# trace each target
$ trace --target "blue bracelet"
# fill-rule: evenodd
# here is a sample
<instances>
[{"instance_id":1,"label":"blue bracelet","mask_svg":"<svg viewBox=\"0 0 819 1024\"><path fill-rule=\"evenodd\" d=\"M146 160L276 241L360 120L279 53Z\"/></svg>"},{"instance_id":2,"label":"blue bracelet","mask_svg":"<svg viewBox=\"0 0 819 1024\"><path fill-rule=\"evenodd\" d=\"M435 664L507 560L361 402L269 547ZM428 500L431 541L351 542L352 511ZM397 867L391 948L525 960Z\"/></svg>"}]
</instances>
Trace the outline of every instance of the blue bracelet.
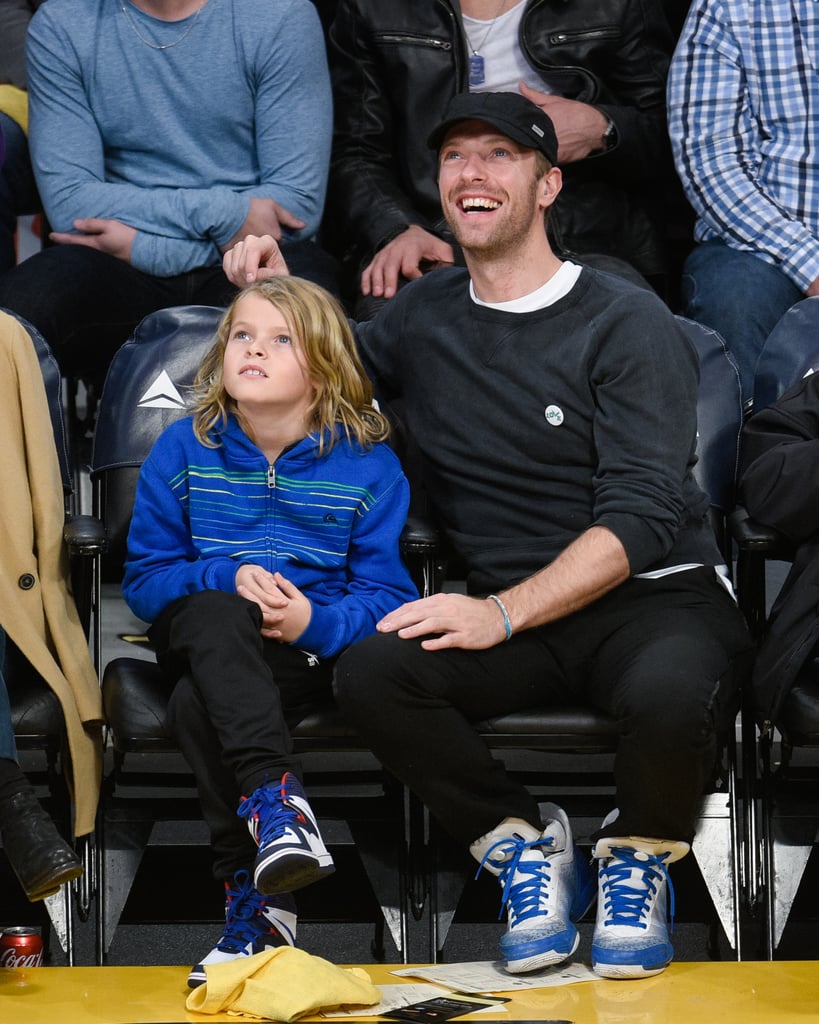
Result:
<instances>
[{"instance_id":1,"label":"blue bracelet","mask_svg":"<svg viewBox=\"0 0 819 1024\"><path fill-rule=\"evenodd\" d=\"M506 634L505 641L508 641L512 636L512 628L508 612L501 598L494 594L491 594L487 597L494 602L500 610L503 617L504 625Z\"/></svg>"}]
</instances>

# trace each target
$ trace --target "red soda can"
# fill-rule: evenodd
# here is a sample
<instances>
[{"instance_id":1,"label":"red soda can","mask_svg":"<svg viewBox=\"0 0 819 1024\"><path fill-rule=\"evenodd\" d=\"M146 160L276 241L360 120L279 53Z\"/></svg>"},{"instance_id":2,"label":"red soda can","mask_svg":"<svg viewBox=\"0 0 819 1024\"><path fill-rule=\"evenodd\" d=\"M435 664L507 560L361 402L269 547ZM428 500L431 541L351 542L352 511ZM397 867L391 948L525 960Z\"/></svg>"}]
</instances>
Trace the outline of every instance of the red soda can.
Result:
<instances>
[{"instance_id":1,"label":"red soda can","mask_svg":"<svg viewBox=\"0 0 819 1024\"><path fill-rule=\"evenodd\" d=\"M3 929L0 933L0 968L26 968L42 966L43 954L43 943L40 933L34 928L18 926Z\"/></svg>"}]
</instances>

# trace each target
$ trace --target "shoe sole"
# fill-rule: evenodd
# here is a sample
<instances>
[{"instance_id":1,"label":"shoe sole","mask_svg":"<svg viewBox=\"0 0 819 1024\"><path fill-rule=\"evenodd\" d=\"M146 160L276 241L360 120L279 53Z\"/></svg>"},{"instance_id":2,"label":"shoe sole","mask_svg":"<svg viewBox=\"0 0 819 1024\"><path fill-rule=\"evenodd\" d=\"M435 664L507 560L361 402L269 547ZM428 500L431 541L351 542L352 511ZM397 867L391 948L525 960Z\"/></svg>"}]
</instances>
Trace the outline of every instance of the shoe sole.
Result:
<instances>
[{"instance_id":1,"label":"shoe sole","mask_svg":"<svg viewBox=\"0 0 819 1024\"><path fill-rule=\"evenodd\" d=\"M594 972L600 976L612 980L632 980L650 977L661 973L667 968L668 962L660 966L646 967L639 965L611 964L593 962L592 967Z\"/></svg>"},{"instance_id":2,"label":"shoe sole","mask_svg":"<svg viewBox=\"0 0 819 1024\"><path fill-rule=\"evenodd\" d=\"M276 852L265 858L258 857L254 866L254 884L258 892L266 896L296 891L335 872L335 866L329 853L317 856Z\"/></svg>"},{"instance_id":3,"label":"shoe sole","mask_svg":"<svg viewBox=\"0 0 819 1024\"><path fill-rule=\"evenodd\" d=\"M634 951L634 959L629 961L627 951L619 952L615 949L607 950L592 946L591 957L593 971L602 977L615 980L620 979L631 979L648 977L661 973L673 959L673 949L666 943L665 948L661 946L644 950L642 954L642 961L637 959L640 955L640 951ZM607 954L610 959L606 959Z\"/></svg>"},{"instance_id":4,"label":"shoe sole","mask_svg":"<svg viewBox=\"0 0 819 1024\"><path fill-rule=\"evenodd\" d=\"M31 902L38 902L56 894L64 884L71 882L83 874L83 866L78 862L68 865L60 871L38 881L31 890L26 891L27 899Z\"/></svg>"},{"instance_id":5,"label":"shoe sole","mask_svg":"<svg viewBox=\"0 0 819 1024\"><path fill-rule=\"evenodd\" d=\"M553 948L519 958L505 960L504 969L508 974L519 974L535 971L543 968L560 964L571 958L578 948L580 938L579 933L575 933L571 947L568 951Z\"/></svg>"}]
</instances>

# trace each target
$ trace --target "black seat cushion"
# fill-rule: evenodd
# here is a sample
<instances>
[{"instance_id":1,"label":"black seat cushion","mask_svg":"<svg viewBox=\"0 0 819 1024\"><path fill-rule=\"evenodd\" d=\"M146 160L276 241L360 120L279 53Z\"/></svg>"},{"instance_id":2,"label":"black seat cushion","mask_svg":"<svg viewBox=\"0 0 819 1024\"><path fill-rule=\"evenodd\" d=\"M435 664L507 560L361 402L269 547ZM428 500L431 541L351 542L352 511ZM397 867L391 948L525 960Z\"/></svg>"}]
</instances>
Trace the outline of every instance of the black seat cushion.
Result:
<instances>
[{"instance_id":1,"label":"black seat cushion","mask_svg":"<svg viewBox=\"0 0 819 1024\"><path fill-rule=\"evenodd\" d=\"M115 748L122 751L175 750L175 743L164 727L168 693L155 662L131 658L118 658L109 663L105 671L102 690L105 713ZM493 747L601 753L614 751L618 738L616 725L611 718L584 707L536 708L494 718L478 725L479 730ZM334 704L310 712L292 732L298 747L304 749L346 749L362 746Z\"/></svg>"},{"instance_id":2,"label":"black seat cushion","mask_svg":"<svg viewBox=\"0 0 819 1024\"><path fill-rule=\"evenodd\" d=\"M803 667L783 704L777 725L786 741L796 746L819 746L819 659L812 658Z\"/></svg>"},{"instance_id":3,"label":"black seat cushion","mask_svg":"<svg viewBox=\"0 0 819 1024\"><path fill-rule=\"evenodd\" d=\"M9 641L7 649L7 664L5 678L10 700L12 723L18 746L31 746L33 740L39 742L62 737L65 723L59 700L47 684Z\"/></svg>"},{"instance_id":4,"label":"black seat cushion","mask_svg":"<svg viewBox=\"0 0 819 1024\"><path fill-rule=\"evenodd\" d=\"M172 751L176 749L174 741L164 726L168 700L168 687L162 681L158 667L154 662L131 658L118 658L109 663L105 670L102 688L103 704L114 747L122 752ZM314 709L292 731L298 747L322 749L345 749L361 746L352 729L344 722L335 704L330 703L325 707Z\"/></svg>"}]
</instances>

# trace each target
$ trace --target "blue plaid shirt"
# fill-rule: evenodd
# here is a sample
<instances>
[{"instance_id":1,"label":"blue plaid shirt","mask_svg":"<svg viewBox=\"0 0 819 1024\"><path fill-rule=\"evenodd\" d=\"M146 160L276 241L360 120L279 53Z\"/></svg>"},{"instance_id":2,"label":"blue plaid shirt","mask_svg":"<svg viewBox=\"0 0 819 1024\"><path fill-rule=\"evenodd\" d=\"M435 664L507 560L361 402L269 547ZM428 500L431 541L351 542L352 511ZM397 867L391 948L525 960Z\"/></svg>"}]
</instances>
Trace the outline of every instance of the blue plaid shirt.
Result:
<instances>
[{"instance_id":1,"label":"blue plaid shirt","mask_svg":"<svg viewBox=\"0 0 819 1024\"><path fill-rule=\"evenodd\" d=\"M694 0L672 61L668 84L669 127L677 170L697 217L695 239L702 241L717 237L733 248L753 252L778 267L804 291L819 274L819 13L815 0Z\"/></svg>"}]
</instances>

